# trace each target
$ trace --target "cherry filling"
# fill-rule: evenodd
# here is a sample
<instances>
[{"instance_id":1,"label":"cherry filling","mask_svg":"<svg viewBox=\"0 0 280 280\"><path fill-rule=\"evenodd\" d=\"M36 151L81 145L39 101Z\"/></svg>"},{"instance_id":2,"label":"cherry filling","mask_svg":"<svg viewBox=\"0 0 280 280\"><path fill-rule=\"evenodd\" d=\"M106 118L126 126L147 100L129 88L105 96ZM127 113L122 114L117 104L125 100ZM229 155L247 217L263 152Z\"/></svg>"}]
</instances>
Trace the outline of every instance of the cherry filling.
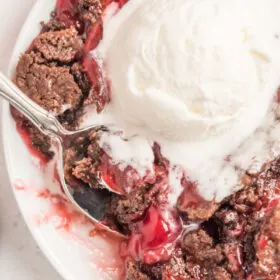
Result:
<instances>
[{"instance_id":1,"label":"cherry filling","mask_svg":"<svg viewBox=\"0 0 280 280\"><path fill-rule=\"evenodd\" d=\"M162 209L153 205L147 211L144 219L136 224L136 230L132 233L128 242L123 244L121 248L121 255L124 257L130 256L139 261L142 261L148 264L152 264L161 261L165 261L169 259L176 246L176 242L182 230L182 224L177 212L173 209Z\"/></svg>"},{"instance_id":2,"label":"cherry filling","mask_svg":"<svg viewBox=\"0 0 280 280\"><path fill-rule=\"evenodd\" d=\"M96 102L97 112L99 113L103 110L105 106L110 100L109 87L108 83L103 76L102 71L103 66L99 65L89 52L95 49L99 43L103 36L103 27L102 16L94 24L87 22L85 22L80 19L76 9L78 1L76 0L58 0L56 6L56 17L59 21L63 23L68 27L72 25L76 28L80 35L86 33L86 38L84 48L83 50L84 52L82 63L86 72L91 83L93 92L93 96ZM103 6L103 10L110 4L113 2L118 2L120 9L128 0L114 1L110 0L105 2Z\"/></svg>"},{"instance_id":3,"label":"cherry filling","mask_svg":"<svg viewBox=\"0 0 280 280\"><path fill-rule=\"evenodd\" d=\"M44 168L50 159L47 155L44 154L37 148L32 144L32 139L29 133L25 129L18 125L16 125L17 132L18 132L24 142L30 153L33 156L39 160L39 164L41 168Z\"/></svg>"},{"instance_id":4,"label":"cherry filling","mask_svg":"<svg viewBox=\"0 0 280 280\"><path fill-rule=\"evenodd\" d=\"M94 24L88 27L87 33L86 40L84 48L85 53L87 53L96 48L103 36L103 25L101 19Z\"/></svg>"},{"instance_id":5,"label":"cherry filling","mask_svg":"<svg viewBox=\"0 0 280 280\"><path fill-rule=\"evenodd\" d=\"M187 182L183 177L183 180L182 185L184 186L184 190L178 200L178 202L179 208L183 209L196 208L200 205L206 202L200 195L197 190L196 185L191 182Z\"/></svg>"},{"instance_id":6,"label":"cherry filling","mask_svg":"<svg viewBox=\"0 0 280 280\"><path fill-rule=\"evenodd\" d=\"M85 27L85 23L79 19L79 17L76 12L76 10L77 0L58 0L56 6L56 19L63 23L68 27L72 26L76 26L75 27L80 35L84 33Z\"/></svg>"},{"instance_id":7,"label":"cherry filling","mask_svg":"<svg viewBox=\"0 0 280 280\"><path fill-rule=\"evenodd\" d=\"M125 167L124 169L120 169L120 167L111 163L111 158L103 151L100 157L100 163L97 169L98 175L100 179L104 181L109 187L117 192L122 193L128 193L134 189L134 188L138 188L147 184L151 184L155 183L155 174L152 174L148 169L145 176L141 177L139 173L135 169L130 166Z\"/></svg>"},{"instance_id":8,"label":"cherry filling","mask_svg":"<svg viewBox=\"0 0 280 280\"><path fill-rule=\"evenodd\" d=\"M93 95L96 102L97 112L101 112L104 108L105 104L109 102L109 92L107 83L103 77L101 66L97 62L92 55L89 54L89 52L95 49L99 43L102 38L103 34L103 28L102 17L93 24L86 22L81 21L76 11L77 0L59 0L56 5L57 19L62 22L67 26L74 25L81 36L86 29L86 37L85 44L83 50L84 54L83 55L82 63L85 70L91 83L92 87Z\"/></svg>"}]
</instances>

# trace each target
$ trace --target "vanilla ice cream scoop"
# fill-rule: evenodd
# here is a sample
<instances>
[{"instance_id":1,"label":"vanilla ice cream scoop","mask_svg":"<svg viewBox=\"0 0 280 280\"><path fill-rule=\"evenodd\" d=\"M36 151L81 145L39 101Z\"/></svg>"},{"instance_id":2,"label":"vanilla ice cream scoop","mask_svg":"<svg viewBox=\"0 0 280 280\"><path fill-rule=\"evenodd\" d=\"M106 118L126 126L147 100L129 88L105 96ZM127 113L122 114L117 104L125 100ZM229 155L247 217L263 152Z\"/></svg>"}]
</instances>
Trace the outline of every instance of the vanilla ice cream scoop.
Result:
<instances>
[{"instance_id":1,"label":"vanilla ice cream scoop","mask_svg":"<svg viewBox=\"0 0 280 280\"><path fill-rule=\"evenodd\" d=\"M239 126L243 130L242 123L245 119L253 128L258 126L260 118L266 113L279 80L279 51L273 43L274 36L270 37L271 32L267 32L275 29L274 14L279 6L275 0L237 0L233 1L215 0L132 0L105 26L104 39L98 50L105 59L107 75L111 83L112 105L123 118L138 126L146 127L172 140L201 139Z\"/></svg>"},{"instance_id":2,"label":"vanilla ice cream scoop","mask_svg":"<svg viewBox=\"0 0 280 280\"><path fill-rule=\"evenodd\" d=\"M122 131L125 139L135 139L128 146L122 145L114 138L103 138L102 145L110 148L113 162L125 166L133 164L137 170L144 171L153 167L152 147L155 142L159 144L162 154L170 164L169 177L170 199L174 204L182 190L182 173L196 183L199 193L206 199L220 201L238 189L242 183L241 179L246 170L253 170L279 155L280 122L275 113L280 106L275 97L280 80L280 0L131 0L116 12L118 5L113 1L104 18L103 40L91 54L100 57L99 63L104 63L104 74L111 85L111 101L101 114L91 111L84 125L101 123L115 126Z\"/></svg>"}]
</instances>

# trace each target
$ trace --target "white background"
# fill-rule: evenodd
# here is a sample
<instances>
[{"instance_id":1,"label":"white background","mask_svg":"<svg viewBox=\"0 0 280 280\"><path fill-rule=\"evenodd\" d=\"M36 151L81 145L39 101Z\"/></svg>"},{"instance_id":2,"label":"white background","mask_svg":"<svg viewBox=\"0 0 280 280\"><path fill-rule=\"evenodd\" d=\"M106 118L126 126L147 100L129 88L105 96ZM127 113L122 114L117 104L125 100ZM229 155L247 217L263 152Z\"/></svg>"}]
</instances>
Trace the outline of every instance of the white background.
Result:
<instances>
[{"instance_id":1,"label":"white background","mask_svg":"<svg viewBox=\"0 0 280 280\"><path fill-rule=\"evenodd\" d=\"M9 183L3 158L2 143L1 141L0 152L0 280L62 280L45 259L37 247L23 221L12 193ZM0 10L0 70L6 72L12 50L19 32L30 9L37 0L0 0L1 7Z\"/></svg>"}]
</instances>

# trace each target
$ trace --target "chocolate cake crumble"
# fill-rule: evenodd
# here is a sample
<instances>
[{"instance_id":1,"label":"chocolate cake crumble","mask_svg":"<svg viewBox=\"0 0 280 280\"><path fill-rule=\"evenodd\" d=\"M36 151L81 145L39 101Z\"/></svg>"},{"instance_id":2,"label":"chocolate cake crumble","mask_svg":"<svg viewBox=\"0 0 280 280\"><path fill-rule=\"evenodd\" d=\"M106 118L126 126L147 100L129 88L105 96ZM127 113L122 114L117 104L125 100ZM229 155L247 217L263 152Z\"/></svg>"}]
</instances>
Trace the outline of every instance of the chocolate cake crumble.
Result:
<instances>
[{"instance_id":1,"label":"chocolate cake crumble","mask_svg":"<svg viewBox=\"0 0 280 280\"><path fill-rule=\"evenodd\" d=\"M280 278L280 158L267 163L258 174L245 173L242 189L219 203L204 200L197 192L195 184L183 178L184 190L177 203L176 209L169 209L167 201L168 161L162 155L159 146L155 143L153 148L154 158L154 173L143 178L131 167L123 170L110 163L110 158L98 143L101 133L92 132L75 140L64 154L66 179L69 184L89 190L101 190L103 180L120 194L111 194L106 205L106 221L130 239L119 248L125 264L125 274L122 278L129 280L275 280ZM81 121L86 107L93 104L99 113L110 101L108 94L100 91L98 83L98 68L89 56L89 50L98 43L102 36L102 12L110 2L119 2L120 8L126 1L82 0L68 1L58 0L56 8L52 14L49 22L42 24L42 31L34 40L26 52L20 56L16 71L15 82L24 93L41 106L54 114L67 129L76 129ZM49 159L53 156L49 139L43 135L20 113L12 108L12 113L19 127L27 132L30 136L34 147L39 150ZM89 207L96 207L90 204L90 191L78 197Z\"/></svg>"}]
</instances>

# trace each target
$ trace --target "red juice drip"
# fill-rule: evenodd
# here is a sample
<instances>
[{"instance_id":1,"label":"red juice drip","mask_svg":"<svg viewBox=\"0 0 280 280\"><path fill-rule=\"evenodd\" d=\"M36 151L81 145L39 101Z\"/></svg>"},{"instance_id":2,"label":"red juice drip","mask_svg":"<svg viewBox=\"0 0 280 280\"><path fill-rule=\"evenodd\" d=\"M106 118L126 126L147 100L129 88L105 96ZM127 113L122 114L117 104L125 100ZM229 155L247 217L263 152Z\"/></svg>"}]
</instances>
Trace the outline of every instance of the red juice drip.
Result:
<instances>
[{"instance_id":1,"label":"red juice drip","mask_svg":"<svg viewBox=\"0 0 280 280\"><path fill-rule=\"evenodd\" d=\"M92 86L92 90L94 91L96 101L97 111L99 114L103 110L105 106L110 100L110 90L109 83L104 77L102 72L103 65L99 65L95 59L90 55L88 53L96 48L103 37L103 25L102 18L95 23L87 26L86 35L86 39L84 47L84 56L82 64L88 76ZM103 8L104 9L113 2L118 2L120 9L128 0L115 1L109 0L104 3Z\"/></svg>"},{"instance_id":2,"label":"red juice drip","mask_svg":"<svg viewBox=\"0 0 280 280\"><path fill-rule=\"evenodd\" d=\"M54 167L53 181L58 183L60 187L60 189L63 194L65 194L65 192L63 188L61 180L59 175L57 163L56 163Z\"/></svg>"},{"instance_id":3,"label":"red juice drip","mask_svg":"<svg viewBox=\"0 0 280 280\"><path fill-rule=\"evenodd\" d=\"M110 96L109 85L103 74L103 65L99 65L97 61L93 56L89 54L90 51L95 49L99 43L102 38L103 34L103 24L101 20L90 26L89 25L87 32L87 37L84 48L84 55L83 59L82 64L87 74L91 84L93 93L94 94L95 102L97 109L98 114L103 110L105 106L110 100Z\"/></svg>"},{"instance_id":4,"label":"red juice drip","mask_svg":"<svg viewBox=\"0 0 280 280\"><path fill-rule=\"evenodd\" d=\"M268 236L261 236L258 242L258 248L262 250L266 247L268 240Z\"/></svg>"},{"instance_id":5,"label":"red juice drip","mask_svg":"<svg viewBox=\"0 0 280 280\"><path fill-rule=\"evenodd\" d=\"M94 24L88 27L86 34L86 41L84 47L84 52L87 53L90 51L95 49L103 37L103 24L101 20L99 20Z\"/></svg>"},{"instance_id":6,"label":"red juice drip","mask_svg":"<svg viewBox=\"0 0 280 280\"><path fill-rule=\"evenodd\" d=\"M53 217L58 217L59 219L59 224L55 227L58 229L62 229L66 231L69 231L71 225L74 220L78 220L76 219L84 217L83 215L76 211L72 209L69 205L69 201L61 195L52 193L47 189L43 189L45 190L40 191L37 193L37 197L41 198L46 199L50 202L51 206L51 211L45 215L43 221L47 222Z\"/></svg>"},{"instance_id":7,"label":"red juice drip","mask_svg":"<svg viewBox=\"0 0 280 280\"><path fill-rule=\"evenodd\" d=\"M97 109L98 114L99 113L103 110L105 106L109 101L110 100L109 91L107 83L108 82L103 79L103 76L101 68L93 57L89 55L85 55L82 64L86 72L91 83L92 89L90 90L94 91L94 96Z\"/></svg>"},{"instance_id":8,"label":"red juice drip","mask_svg":"<svg viewBox=\"0 0 280 280\"><path fill-rule=\"evenodd\" d=\"M30 134L22 127L18 124L16 124L16 127L17 131L20 135L29 151L31 155L38 159L39 159L40 165L43 168L48 163L49 159L49 157L45 155L37 148L32 145L32 140Z\"/></svg>"}]
</instances>

